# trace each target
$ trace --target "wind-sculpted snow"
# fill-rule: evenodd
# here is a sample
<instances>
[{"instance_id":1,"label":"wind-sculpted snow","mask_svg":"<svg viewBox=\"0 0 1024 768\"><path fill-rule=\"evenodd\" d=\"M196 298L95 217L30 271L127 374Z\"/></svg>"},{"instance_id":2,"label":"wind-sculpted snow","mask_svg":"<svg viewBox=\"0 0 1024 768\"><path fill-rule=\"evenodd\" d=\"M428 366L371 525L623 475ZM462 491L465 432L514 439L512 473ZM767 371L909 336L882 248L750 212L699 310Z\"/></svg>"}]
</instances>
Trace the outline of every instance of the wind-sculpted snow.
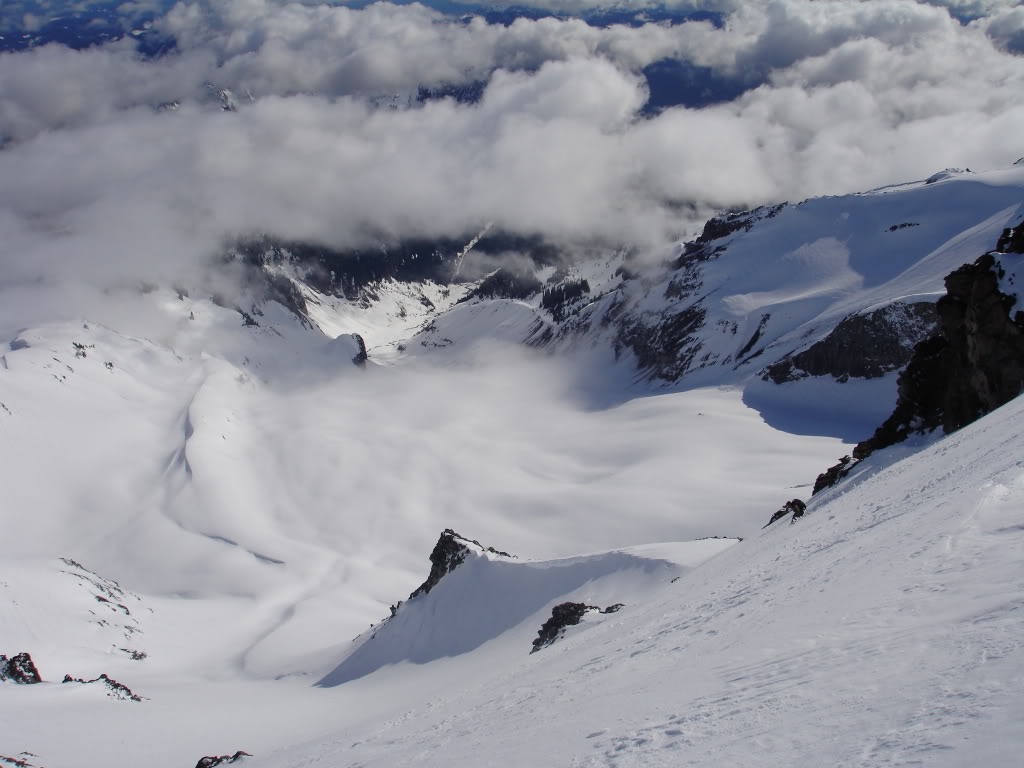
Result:
<instances>
[{"instance_id":1,"label":"wind-sculpted snow","mask_svg":"<svg viewBox=\"0 0 1024 768\"><path fill-rule=\"evenodd\" d=\"M667 580L681 572L671 561L645 558L626 551L546 562L517 562L483 552L469 550L465 561L445 577L429 592L401 604L394 615L356 641L357 646L345 660L318 684L325 686L341 685L369 674L386 665L407 662L425 664L440 658L467 654L548 609L553 601L581 590L589 594L614 594L614 588L601 583L617 575L625 584L638 580ZM693 542L688 560L693 563L731 544L733 540Z\"/></svg>"},{"instance_id":2,"label":"wind-sculpted snow","mask_svg":"<svg viewBox=\"0 0 1024 768\"><path fill-rule=\"evenodd\" d=\"M1019 435L1024 418L1024 402L1020 399L914 455L890 454L856 485L810 505L804 518L738 544L676 581L649 587L645 600L566 638L546 653L516 657L509 643L500 663L472 664L472 653L443 667L456 690L437 688L438 679L409 665L401 668L401 716L367 727L340 727L330 738L268 758L266 765L300 768L343 758L367 766L476 765L482 753L497 764L550 764L591 766L784 765L812 759L815 764L867 766L1013 764L1023 741L1019 694L1024 666L1019 561L1024 532L1017 514L1024 497ZM350 693L357 702L369 688Z\"/></svg>"},{"instance_id":3,"label":"wind-sculpted snow","mask_svg":"<svg viewBox=\"0 0 1024 768\"><path fill-rule=\"evenodd\" d=\"M945 701L935 681L941 664L983 705L958 719L984 730L1008 690L957 664L943 638L966 602L987 605L986 590L1016 563L1000 554L1016 530L1009 521L971 557L987 565L945 578L935 532L957 537L953 517L974 508L989 481L1013 488L1014 437L997 421L911 458L909 475L889 463L922 447L921 441L872 457L849 482L815 500L798 520L757 531L778 507L806 499L813 477L881 421L894 400L894 374L870 380L813 375L779 385L760 377L770 362L816 347L844 319L934 299L946 265L973 260L1020 220L1021 170L969 175L728 217L694 248L678 245L652 273L618 250L537 272L542 285L587 284L556 320L541 291L524 298L464 298L474 285L380 283L369 294L345 298L296 284L309 310L298 315L272 300L154 285L112 288L82 317L77 301L49 315L67 285L27 283L15 304L0 303L0 446L5 516L0 615L7 653L29 651L45 675L116 679L150 699L139 706L109 701L100 685L3 686L2 716L46 765L94 766L149 759L158 741L177 765L244 746L270 765L337 759L336 743L369 765L424 764L450 752L456 767L493 753L498 764L684 764L693 753L735 763L770 749L794 763L827 741L834 763L898 763L919 732L936 744L928 701ZM428 549L446 527L535 560L504 562L473 554L426 595L395 605L424 581ZM561 603L625 607L614 615L589 612L544 653L528 654L538 629ZM954 602L931 604L947 624L923 624L901 589L935 581ZM985 633L1014 631L1008 610L960 633L986 654L1011 653ZM684 372L670 385L636 366L641 356L621 336L627 325L648 354ZM683 545L635 549L646 542L754 535L690 571L733 540L715 539L690 560ZM920 672L890 662L934 645ZM882 703L869 708L853 681L871 680ZM1019 279L1013 254L1002 260L1005 283ZM678 349L659 342L677 337L691 354L683 366ZM857 741L905 723L901 736ZM1013 405L1000 416L1010 428L1021 419ZM297 757L273 751L305 742ZM277 263L281 280L301 274Z\"/></svg>"},{"instance_id":4,"label":"wind-sculpted snow","mask_svg":"<svg viewBox=\"0 0 1024 768\"><path fill-rule=\"evenodd\" d=\"M876 386L846 387L845 398L858 402L864 399L852 390L863 389L876 404L892 402L893 375L907 362L914 345L934 332L934 313L929 306L943 293L943 280L950 271L992 249L1003 230L1021 219L1024 172L1016 168L982 174L941 175L933 181L900 185L857 195L821 198L712 219L698 239L675 247L668 265L629 269L621 253L571 266L557 278L587 282L590 293L566 311L547 308L543 291L514 298L468 298L450 309L441 309L401 348L413 356L464 356L483 340L498 338L559 352L596 349L614 352L622 367L636 369L637 376L662 384L744 383L747 401L773 423L784 424L789 390L808 392L815 383L794 381L808 374L840 381L891 376ZM786 386L764 388L749 380L756 372L764 375ZM852 437L844 425L830 425L825 417L821 428ZM877 424L887 405L865 417L868 425ZM810 370L789 371L802 359ZM870 344L871 355L862 355L856 347Z\"/></svg>"},{"instance_id":5,"label":"wind-sculpted snow","mask_svg":"<svg viewBox=\"0 0 1024 768\"><path fill-rule=\"evenodd\" d=\"M730 390L707 390L623 401L618 374L598 359L583 365L481 338L473 352L454 358L424 352L392 366L400 351L373 346L374 327L403 338L398 308L419 300L407 292L353 330L366 334L369 358L362 370L352 363L354 339L336 341L272 303L245 309L258 325L201 295L159 288L109 293L102 317L18 327L7 333L0 373L6 550L0 573L0 617L8 653L29 651L45 678L116 679L150 700L130 707L108 700L99 685L47 685L31 701L0 690L3 717L27 736L13 747L42 754L42 764L88 766L151 754L158 724L177 723L173 759L182 764L238 746L263 757L287 742L324 733L334 707L308 708L354 686L377 685L408 666L425 671L511 640L523 656L553 603L571 591L589 605L636 604L649 583L640 566L635 589L619 568L658 559L607 555L566 567L523 566L537 594L513 595L501 608L501 590L514 590L515 575L484 569L483 580L499 590L476 626L423 647L378 637L372 642L390 653L366 665L377 672L329 689L309 689L344 660L347 640L362 633L425 579L427 554L439 531L449 526L507 551L548 559L651 542L748 533L819 469L820 456L843 452L837 439L793 437L770 428ZM358 308L324 300L315 319L339 333ZM587 594L587 580L602 574L607 593ZM411 617L426 609L411 601L398 612ZM484 303L457 305L470 318ZM362 709L381 714L384 699ZM591 630L589 620L566 636Z\"/></svg>"}]
</instances>

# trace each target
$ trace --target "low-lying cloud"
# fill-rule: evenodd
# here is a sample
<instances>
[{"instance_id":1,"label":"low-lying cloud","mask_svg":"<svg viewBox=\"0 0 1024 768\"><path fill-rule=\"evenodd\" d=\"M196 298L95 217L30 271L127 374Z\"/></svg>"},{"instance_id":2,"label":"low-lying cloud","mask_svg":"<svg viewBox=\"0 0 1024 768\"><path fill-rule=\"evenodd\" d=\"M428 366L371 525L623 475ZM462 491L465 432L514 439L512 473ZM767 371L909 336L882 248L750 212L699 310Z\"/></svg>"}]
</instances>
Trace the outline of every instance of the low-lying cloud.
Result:
<instances>
[{"instance_id":1,"label":"low-lying cloud","mask_svg":"<svg viewBox=\"0 0 1024 768\"><path fill-rule=\"evenodd\" d=\"M362 10L326 5L229 0L216 3L179 3L157 25L179 41L176 53L144 60L127 40L79 52L52 45L0 58L0 233L3 282L58 275L79 279L168 279L191 272L232 235L260 232L342 246L364 246L391 238L474 234L486 223L559 241L629 244L652 251L693 228L709 209L852 191L925 176L946 166L999 167L1024 155L1024 58L1015 54L1024 24L1022 9L999 3L946 3L974 20L959 21L940 5L897 0L870 2L789 0L716 7L730 12L721 28L706 21L597 28L577 19L518 20L509 25L451 19L422 6L374 5ZM684 61L746 83L740 97L704 108L672 107L653 117L642 114L649 90L641 69L664 58ZM486 81L480 102L416 101L417 87ZM216 90L230 88L238 111L222 112Z\"/></svg>"}]
</instances>

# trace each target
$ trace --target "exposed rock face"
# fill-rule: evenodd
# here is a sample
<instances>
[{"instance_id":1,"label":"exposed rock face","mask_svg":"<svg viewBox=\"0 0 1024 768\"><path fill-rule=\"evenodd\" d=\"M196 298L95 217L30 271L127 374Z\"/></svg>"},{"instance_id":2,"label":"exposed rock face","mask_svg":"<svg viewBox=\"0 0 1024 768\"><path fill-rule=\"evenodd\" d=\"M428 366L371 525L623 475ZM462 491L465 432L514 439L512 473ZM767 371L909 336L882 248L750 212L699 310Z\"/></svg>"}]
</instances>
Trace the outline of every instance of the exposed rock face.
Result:
<instances>
[{"instance_id":1,"label":"exposed rock face","mask_svg":"<svg viewBox=\"0 0 1024 768\"><path fill-rule=\"evenodd\" d=\"M229 246L228 255L233 259L256 267L284 264L290 264L305 282L324 294L355 298L368 285L388 278L446 281L450 273L449 263L465 244L458 240L413 240L361 250L339 250L313 243L284 240L267 236L258 236L239 240ZM305 314L305 305L302 301L284 304L292 308L299 306ZM253 280L271 282L269 278L255 272ZM290 291L283 283L276 287L284 291L284 297L288 298Z\"/></svg>"},{"instance_id":2,"label":"exposed rock face","mask_svg":"<svg viewBox=\"0 0 1024 768\"><path fill-rule=\"evenodd\" d=\"M832 486L836 484L848 474L852 470L854 463L850 456L844 456L838 462L823 473L818 476L814 484L812 492L812 496L820 491Z\"/></svg>"},{"instance_id":3,"label":"exposed rock face","mask_svg":"<svg viewBox=\"0 0 1024 768\"><path fill-rule=\"evenodd\" d=\"M764 313L761 317L758 325L754 332L749 339L740 350L736 353L736 359L739 364L746 359L751 359L758 356L763 350L758 350L751 353L757 343L761 339L768 322L771 318L770 313Z\"/></svg>"},{"instance_id":4,"label":"exposed rock face","mask_svg":"<svg viewBox=\"0 0 1024 768\"><path fill-rule=\"evenodd\" d=\"M624 607L622 603L611 605L604 609L580 603L567 602L555 606L552 610L552 616L542 625L537 638L533 640L531 654L554 643L563 636L567 627L579 624L585 614L590 611L596 611L606 614L616 612Z\"/></svg>"},{"instance_id":5,"label":"exposed rock face","mask_svg":"<svg viewBox=\"0 0 1024 768\"><path fill-rule=\"evenodd\" d=\"M1003 231L997 243L996 251L1003 253L1013 253L1020 254L1024 253L1024 223L1014 228L1008 228Z\"/></svg>"},{"instance_id":6,"label":"exposed rock face","mask_svg":"<svg viewBox=\"0 0 1024 768\"><path fill-rule=\"evenodd\" d=\"M0 682L8 681L18 684L35 684L43 681L29 653L21 652L9 658L5 655L0 655Z\"/></svg>"},{"instance_id":7,"label":"exposed rock face","mask_svg":"<svg viewBox=\"0 0 1024 768\"><path fill-rule=\"evenodd\" d=\"M938 327L938 316L935 305L929 301L908 304L896 303L862 314L856 314L846 317L825 337L803 350L766 368L763 374L763 379L781 383L811 376L831 376L842 382L852 378L877 378L906 366L912 357L915 345L935 334Z\"/></svg>"},{"instance_id":8,"label":"exposed rock face","mask_svg":"<svg viewBox=\"0 0 1024 768\"><path fill-rule=\"evenodd\" d=\"M652 326L643 319L625 319L622 323L614 345L617 355L625 348L631 349L637 358L638 367L653 377L667 381L675 381L688 371L703 348L696 334L704 325L706 310L698 305L693 305L681 311L665 316Z\"/></svg>"},{"instance_id":9,"label":"exposed rock face","mask_svg":"<svg viewBox=\"0 0 1024 768\"><path fill-rule=\"evenodd\" d=\"M0 765L5 765L14 766L17 768L41 768L35 763L30 762L29 758L37 758L38 756L30 752L21 752L17 757L13 757L0 754Z\"/></svg>"},{"instance_id":10,"label":"exposed rock face","mask_svg":"<svg viewBox=\"0 0 1024 768\"><path fill-rule=\"evenodd\" d=\"M567 314L567 308L583 300L591 291L589 283L586 279L570 279L545 289L542 294L541 307L551 312L553 319L557 322L564 320Z\"/></svg>"},{"instance_id":11,"label":"exposed rock face","mask_svg":"<svg viewBox=\"0 0 1024 768\"><path fill-rule=\"evenodd\" d=\"M706 222L701 235L694 242L695 250L715 240L721 239L740 230L748 231L760 220L773 218L784 209L786 203L770 206L763 206L747 211L730 213L711 218Z\"/></svg>"},{"instance_id":12,"label":"exposed rock face","mask_svg":"<svg viewBox=\"0 0 1024 768\"><path fill-rule=\"evenodd\" d=\"M357 333L350 334L358 346L358 352L353 358L353 363L358 366L364 367L368 359L368 355L365 342L362 336Z\"/></svg>"},{"instance_id":13,"label":"exposed rock face","mask_svg":"<svg viewBox=\"0 0 1024 768\"><path fill-rule=\"evenodd\" d=\"M861 458L869 452L904 439L910 431L928 430L940 426L948 433L962 427L1019 395L1024 387L1024 326L1008 316L1015 298L1001 293L998 286L998 266L994 254L986 254L973 263L959 268L946 278L947 294L937 304L942 334L919 345L912 365L901 379L896 411L863 447L859 446L853 458Z\"/></svg>"},{"instance_id":14,"label":"exposed rock face","mask_svg":"<svg viewBox=\"0 0 1024 768\"><path fill-rule=\"evenodd\" d=\"M468 539L458 534L451 529L446 529L439 538L430 556L431 570L425 582L421 585L410 595L410 599L429 593L440 581L446 575L463 563L472 546L479 550L507 557L514 557L508 553L497 550L492 547L485 547L475 540Z\"/></svg>"},{"instance_id":15,"label":"exposed rock face","mask_svg":"<svg viewBox=\"0 0 1024 768\"><path fill-rule=\"evenodd\" d=\"M936 303L941 333L918 344L908 367L899 377L897 403L893 412L871 437L857 445L852 454L820 476L813 487L815 493L837 483L861 460L875 451L905 440L910 434L924 432L940 427L947 433L957 430L1013 399L1024 391L1024 312L1010 317L1016 298L999 291L999 281L1004 274L1000 253L991 252L951 273L945 280L947 294ZM1003 249L1024 248L1018 228L1004 231L998 245Z\"/></svg>"},{"instance_id":16,"label":"exposed rock face","mask_svg":"<svg viewBox=\"0 0 1024 768\"><path fill-rule=\"evenodd\" d=\"M100 684L107 688L107 697L129 701L140 702L145 700L145 698L136 694L128 687L109 677L105 674L101 674L99 677L91 680L86 680L79 678L74 678L70 675L66 675L61 683L96 684Z\"/></svg>"},{"instance_id":17,"label":"exposed rock face","mask_svg":"<svg viewBox=\"0 0 1024 768\"><path fill-rule=\"evenodd\" d=\"M240 762L246 757L251 757L250 753L239 750L232 755L214 756L207 756L200 759L197 763L195 768L213 768L220 765Z\"/></svg>"},{"instance_id":18,"label":"exposed rock face","mask_svg":"<svg viewBox=\"0 0 1024 768\"><path fill-rule=\"evenodd\" d=\"M466 253L470 251L485 257L496 258L508 253L520 253L538 266L557 263L559 256L558 248L536 235L519 235L490 227L471 239L467 236L408 239L397 241L383 239L375 246L357 249L336 249L318 243L288 240L266 235L241 238L229 244L225 251L225 258L258 268L251 272L267 271L267 277L255 274L250 277L257 285L268 284L269 296L305 316L305 303L288 278L282 277L280 282L274 280L277 270L264 268L287 264L292 273L322 294L357 299L372 295L373 285L389 279L405 282L432 281L445 284L459 280L459 269Z\"/></svg>"},{"instance_id":19,"label":"exposed rock face","mask_svg":"<svg viewBox=\"0 0 1024 768\"><path fill-rule=\"evenodd\" d=\"M806 510L806 505L801 499L793 499L785 503L782 508L775 512L767 524L762 528L765 528L781 519L787 515L792 514L791 523L802 516Z\"/></svg>"},{"instance_id":20,"label":"exposed rock face","mask_svg":"<svg viewBox=\"0 0 1024 768\"><path fill-rule=\"evenodd\" d=\"M702 271L705 264L716 259L727 247L719 241L739 231L749 231L760 221L773 218L786 207L784 203L715 217L709 220L698 238L686 244L682 253L668 265L675 273L666 288L664 298L670 302L664 310L631 313L624 307L611 307L601 320L602 324L614 324L617 328L613 348L617 357L629 349L636 356L638 368L649 378L673 382L695 369L729 360L719 360L718 356L705 349L700 331L705 328L708 311L702 296ZM766 318L737 357L742 357L751 351L761 336ZM624 277L630 280L637 279L637 275L626 273ZM761 350L754 350L750 357L756 356Z\"/></svg>"}]
</instances>

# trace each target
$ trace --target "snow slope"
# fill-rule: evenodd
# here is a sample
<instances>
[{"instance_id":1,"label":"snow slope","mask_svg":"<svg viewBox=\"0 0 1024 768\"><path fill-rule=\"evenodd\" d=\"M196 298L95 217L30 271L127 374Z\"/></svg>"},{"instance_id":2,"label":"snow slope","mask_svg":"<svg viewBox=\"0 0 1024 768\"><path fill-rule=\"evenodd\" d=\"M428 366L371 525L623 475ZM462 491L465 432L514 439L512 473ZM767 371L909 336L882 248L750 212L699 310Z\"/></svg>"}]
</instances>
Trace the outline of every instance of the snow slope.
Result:
<instances>
[{"instance_id":1,"label":"snow slope","mask_svg":"<svg viewBox=\"0 0 1024 768\"><path fill-rule=\"evenodd\" d=\"M661 545L546 562L522 562L487 553L471 553L468 560L445 578L431 592L399 605L396 614L357 640L350 654L319 685L338 686L372 673L383 666L405 662L425 664L440 658L467 654L521 625L526 633L540 626L553 604L573 599L602 607L641 598L654 584L676 576L734 543L735 539L707 539L673 546ZM514 633L519 640L524 631Z\"/></svg>"},{"instance_id":2,"label":"snow slope","mask_svg":"<svg viewBox=\"0 0 1024 768\"><path fill-rule=\"evenodd\" d=\"M954 766L1015 764L1024 743L1024 580L1020 565L1024 540L1019 511L1024 503L1024 469L1019 436L1024 420L1024 400L1017 400L966 429L885 466L852 487L840 487L813 504L807 516L793 525L781 524L734 546L678 579L649 584L641 602L572 633L556 645L530 656L521 642L487 664L474 664L472 655L445 660L442 677L411 667L377 673L347 686L351 703L402 688L393 716L372 727L342 725L329 737L255 762L265 766L350 765L524 765L627 766L734 765ZM482 582L475 602L486 602L489 584Z\"/></svg>"},{"instance_id":3,"label":"snow slope","mask_svg":"<svg viewBox=\"0 0 1024 768\"><path fill-rule=\"evenodd\" d=\"M664 384L684 380L688 387L747 382L766 366L827 336L842 318L897 302L933 302L944 292L943 279L950 271L992 249L1003 229L1024 220L1024 166L981 173L940 174L931 179L859 194L811 199L797 204L761 209L745 218L750 223L710 241L703 256L691 257L680 243L666 264L629 279L616 271L622 256L592 261L571 270L568 277L585 277L592 285L590 300L561 323L540 307L540 294L529 300L486 299L455 307L436 318L408 344L410 350L470 347L480 339L494 337L553 345L564 355L565 349L598 346L623 356L623 365L635 371L638 362L631 336L647 337L665 349L656 364L640 359L645 374ZM663 330L691 312L692 328L683 335ZM873 391L869 399L890 398L892 392Z\"/></svg>"},{"instance_id":4,"label":"snow slope","mask_svg":"<svg viewBox=\"0 0 1024 768\"><path fill-rule=\"evenodd\" d=\"M39 686L0 685L0 755L31 751L49 768L120 764L191 765L202 755L252 751L255 764L468 765L576 765L785 764L817 757L831 765L1004 763L1021 745L1020 570L1021 404L1016 402L953 437L870 457L855 479L815 499L805 520L760 531L770 514L873 428L891 405L894 375L871 382L807 379L778 386L758 378L763 365L823 336L845 315L909 297L935 297L945 272L991 248L1002 226L1020 219L1024 169L808 201L720 239L725 250L690 273L669 268L633 279L620 273L621 253L572 269L591 284L591 299L557 327L538 299L455 302L466 289L385 284L367 305L307 293L312 329L273 302L246 313L164 289L106 292L94 316L40 322L25 306L47 286L29 286L18 303L0 303L0 504L0 653L31 652L47 682ZM618 321L655 323L698 304L707 315L693 337L707 357L673 390L641 380ZM522 556L512 562L476 557L380 626L380 620L424 578L430 546L447 526ZM590 615L556 644L530 656L530 643L555 604L567 600L627 605L616 614ZM59 684L65 674L88 679L108 673L147 700L111 700L100 687ZM357 368L353 330L367 336L371 361ZM544 352L522 347L551 330ZM688 275L695 283L670 293L672 281ZM1007 283L1019 273L1007 258Z\"/></svg>"},{"instance_id":5,"label":"snow slope","mask_svg":"<svg viewBox=\"0 0 1024 768\"><path fill-rule=\"evenodd\" d=\"M190 765L203 754L260 753L330 732L348 701L347 685L325 690L312 685L341 663L347 644L422 581L430 545L448 525L514 552L547 559L652 542L748 533L817 471L821 456L843 452L839 440L790 435L767 426L734 390L704 389L595 409L572 368L513 346L485 345L457 368L422 360L402 366L352 366L352 346L302 326L276 305L265 306L256 326L245 326L237 311L159 290L129 299L142 335L130 335L87 318L23 329L7 340L0 369L0 454L4 512L0 653L31 652L47 683L37 687L0 685L0 754L36 753L47 768L152 761L161 750L160 765ZM525 604L517 630L528 648L542 614L562 589L583 590L593 575L635 565L636 559L617 555ZM124 603L140 630L125 639L121 609L98 601L59 558L68 558L138 598ZM89 680L106 673L148 700L116 702L96 687L60 685L65 674ZM395 699L386 694L357 708L365 723L390 711Z\"/></svg>"}]
</instances>

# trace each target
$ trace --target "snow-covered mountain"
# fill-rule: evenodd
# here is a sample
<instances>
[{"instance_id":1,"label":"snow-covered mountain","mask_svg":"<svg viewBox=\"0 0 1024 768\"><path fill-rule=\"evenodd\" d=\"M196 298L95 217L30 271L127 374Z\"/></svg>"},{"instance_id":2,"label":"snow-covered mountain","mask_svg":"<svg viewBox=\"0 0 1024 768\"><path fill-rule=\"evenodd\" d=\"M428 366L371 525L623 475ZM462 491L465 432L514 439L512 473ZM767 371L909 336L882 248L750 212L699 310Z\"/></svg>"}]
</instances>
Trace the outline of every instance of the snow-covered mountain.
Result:
<instances>
[{"instance_id":1,"label":"snow-covered mountain","mask_svg":"<svg viewBox=\"0 0 1024 768\"><path fill-rule=\"evenodd\" d=\"M0 572L0 664L28 652L42 683L0 682L0 762L45 766L192 765L203 755L266 765L784 765L1011 765L1024 743L1021 646L1021 405L987 370L1018 371L1020 226L1024 220L1024 165L990 173L944 172L917 183L724 215L652 263L613 249L571 260L518 259L475 280L451 280L473 247L426 253L450 275L424 276L415 249L400 256L416 275L325 275L315 253L246 251L246 283L233 301L193 285L111 289L96 316L22 326L14 308L0 317L0 425L4 555ZM1004 329L966 357L968 388L1004 393L974 409L993 412L947 436L909 407L898 444L875 445L844 480L810 497L815 478L918 391L909 375L930 338L975 349L979 327ZM1001 253L974 269L998 288L945 299L998 316L995 326L971 319L955 339L944 303L950 274L998 247ZM781 505L797 499L798 519L761 528Z\"/></svg>"}]
</instances>

